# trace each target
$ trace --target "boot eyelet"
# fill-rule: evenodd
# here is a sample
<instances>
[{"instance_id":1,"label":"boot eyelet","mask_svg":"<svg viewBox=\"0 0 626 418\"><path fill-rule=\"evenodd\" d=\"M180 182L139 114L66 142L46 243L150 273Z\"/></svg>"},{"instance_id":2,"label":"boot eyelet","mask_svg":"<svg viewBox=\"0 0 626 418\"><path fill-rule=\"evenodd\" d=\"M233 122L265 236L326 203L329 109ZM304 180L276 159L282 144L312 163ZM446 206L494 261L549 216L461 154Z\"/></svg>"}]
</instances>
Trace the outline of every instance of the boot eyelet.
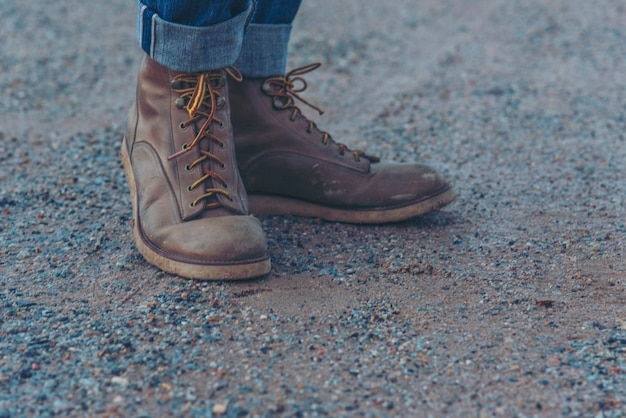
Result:
<instances>
[{"instance_id":1,"label":"boot eyelet","mask_svg":"<svg viewBox=\"0 0 626 418\"><path fill-rule=\"evenodd\" d=\"M190 209L191 208L195 208L195 204L193 202L189 204Z\"/></svg>"},{"instance_id":2,"label":"boot eyelet","mask_svg":"<svg viewBox=\"0 0 626 418\"><path fill-rule=\"evenodd\" d=\"M188 186L187 189L187 191L192 192L193 190L192 186Z\"/></svg>"},{"instance_id":3,"label":"boot eyelet","mask_svg":"<svg viewBox=\"0 0 626 418\"><path fill-rule=\"evenodd\" d=\"M183 131L187 129L189 127L187 126L186 126L184 122L181 122L179 125L180 130L184 130Z\"/></svg>"},{"instance_id":4,"label":"boot eyelet","mask_svg":"<svg viewBox=\"0 0 626 418\"><path fill-rule=\"evenodd\" d=\"M224 170L226 169L226 165L224 163L220 163L219 167L223 170Z\"/></svg>"},{"instance_id":5,"label":"boot eyelet","mask_svg":"<svg viewBox=\"0 0 626 418\"><path fill-rule=\"evenodd\" d=\"M189 164L187 164L186 166L185 164L185 169L186 171L190 171L192 170Z\"/></svg>"},{"instance_id":6,"label":"boot eyelet","mask_svg":"<svg viewBox=\"0 0 626 418\"><path fill-rule=\"evenodd\" d=\"M218 144L219 148L224 149L225 145L223 142L219 142Z\"/></svg>"},{"instance_id":7,"label":"boot eyelet","mask_svg":"<svg viewBox=\"0 0 626 418\"><path fill-rule=\"evenodd\" d=\"M185 98L180 97L175 100L175 106L179 109L183 109L187 106L188 102Z\"/></svg>"},{"instance_id":8,"label":"boot eyelet","mask_svg":"<svg viewBox=\"0 0 626 418\"><path fill-rule=\"evenodd\" d=\"M275 110L284 110L287 106L287 104L281 100L282 99L278 97L274 97L272 101L272 105Z\"/></svg>"}]
</instances>

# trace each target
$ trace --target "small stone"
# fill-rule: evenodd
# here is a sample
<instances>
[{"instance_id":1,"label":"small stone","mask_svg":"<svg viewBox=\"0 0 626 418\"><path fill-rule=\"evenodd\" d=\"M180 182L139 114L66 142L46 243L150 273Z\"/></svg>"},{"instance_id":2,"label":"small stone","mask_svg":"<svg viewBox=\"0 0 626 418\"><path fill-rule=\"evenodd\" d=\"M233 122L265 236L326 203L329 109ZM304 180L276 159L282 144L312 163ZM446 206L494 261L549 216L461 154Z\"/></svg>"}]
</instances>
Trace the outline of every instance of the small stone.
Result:
<instances>
[{"instance_id":1,"label":"small stone","mask_svg":"<svg viewBox=\"0 0 626 418\"><path fill-rule=\"evenodd\" d=\"M227 403L218 403L214 405L212 410L214 414L221 415L225 414L227 410Z\"/></svg>"},{"instance_id":2,"label":"small stone","mask_svg":"<svg viewBox=\"0 0 626 418\"><path fill-rule=\"evenodd\" d=\"M185 400L189 402L193 402L197 400L197 396L195 394L194 388L190 387L191 388L188 388L185 394Z\"/></svg>"},{"instance_id":3,"label":"small stone","mask_svg":"<svg viewBox=\"0 0 626 418\"><path fill-rule=\"evenodd\" d=\"M129 380L123 377L115 376L111 378L111 382L112 384L120 386L125 387L129 385Z\"/></svg>"},{"instance_id":4,"label":"small stone","mask_svg":"<svg viewBox=\"0 0 626 418\"><path fill-rule=\"evenodd\" d=\"M26 259L30 257L31 256L30 252L26 250L23 250L18 252L17 257L19 259Z\"/></svg>"},{"instance_id":5,"label":"small stone","mask_svg":"<svg viewBox=\"0 0 626 418\"><path fill-rule=\"evenodd\" d=\"M66 401L60 400L55 400L53 403L53 410L56 414L73 409L73 408L72 404Z\"/></svg>"}]
</instances>

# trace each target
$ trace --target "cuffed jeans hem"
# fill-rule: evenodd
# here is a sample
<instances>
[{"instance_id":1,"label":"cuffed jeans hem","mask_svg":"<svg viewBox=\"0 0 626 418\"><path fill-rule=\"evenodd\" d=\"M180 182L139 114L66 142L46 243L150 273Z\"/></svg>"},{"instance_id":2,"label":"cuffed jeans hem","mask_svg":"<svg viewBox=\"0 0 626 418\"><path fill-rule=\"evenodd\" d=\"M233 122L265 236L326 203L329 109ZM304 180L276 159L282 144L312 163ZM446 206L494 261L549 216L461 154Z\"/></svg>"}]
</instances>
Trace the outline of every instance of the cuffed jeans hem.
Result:
<instances>
[{"instance_id":1,"label":"cuffed jeans hem","mask_svg":"<svg viewBox=\"0 0 626 418\"><path fill-rule=\"evenodd\" d=\"M244 37L240 54L234 65L239 69L244 76L256 78L284 75L286 67L288 44L292 27L290 24L261 24L251 23Z\"/></svg>"},{"instance_id":2,"label":"cuffed jeans hem","mask_svg":"<svg viewBox=\"0 0 626 418\"><path fill-rule=\"evenodd\" d=\"M155 61L172 70L184 72L199 72L223 68L233 64L239 55L243 44L244 30L249 21L253 8L252 0L245 10L231 19L211 26L203 27L188 26L165 21L139 1L139 17L137 37L142 49Z\"/></svg>"}]
</instances>

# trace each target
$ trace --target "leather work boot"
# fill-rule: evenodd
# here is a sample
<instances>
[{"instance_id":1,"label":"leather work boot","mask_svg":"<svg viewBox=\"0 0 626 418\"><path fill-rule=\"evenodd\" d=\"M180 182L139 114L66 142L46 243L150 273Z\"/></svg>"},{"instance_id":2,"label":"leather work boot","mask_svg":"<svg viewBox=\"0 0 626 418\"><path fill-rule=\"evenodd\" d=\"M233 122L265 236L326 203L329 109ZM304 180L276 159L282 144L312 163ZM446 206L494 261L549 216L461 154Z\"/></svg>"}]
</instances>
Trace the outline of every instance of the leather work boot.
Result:
<instances>
[{"instance_id":1,"label":"leather work boot","mask_svg":"<svg viewBox=\"0 0 626 418\"><path fill-rule=\"evenodd\" d=\"M245 279L267 274L270 269L266 238L257 219L248 215L247 196L236 165L230 120L227 75L241 80L241 75L233 69L191 74L173 72L145 56L139 71L136 102L131 108L128 119L127 134L122 143L121 157L131 194L134 220L133 226L134 238L137 247L146 260L165 271L188 278L215 280Z\"/></svg>"},{"instance_id":2,"label":"leather work boot","mask_svg":"<svg viewBox=\"0 0 626 418\"><path fill-rule=\"evenodd\" d=\"M231 119L233 126L238 165L248 194L251 213L259 215L279 215L288 214L321 218L332 221L355 223L380 223L400 221L436 210L449 203L456 197L453 189L432 169L424 165L409 163L380 162L378 158L357 150L352 151L343 144L334 141L328 133L321 130L301 113L296 104L298 100L320 111L298 95L308 87L302 75L318 68L321 64L313 64L293 71L284 76L264 79L246 78L242 82L230 86Z\"/></svg>"}]
</instances>

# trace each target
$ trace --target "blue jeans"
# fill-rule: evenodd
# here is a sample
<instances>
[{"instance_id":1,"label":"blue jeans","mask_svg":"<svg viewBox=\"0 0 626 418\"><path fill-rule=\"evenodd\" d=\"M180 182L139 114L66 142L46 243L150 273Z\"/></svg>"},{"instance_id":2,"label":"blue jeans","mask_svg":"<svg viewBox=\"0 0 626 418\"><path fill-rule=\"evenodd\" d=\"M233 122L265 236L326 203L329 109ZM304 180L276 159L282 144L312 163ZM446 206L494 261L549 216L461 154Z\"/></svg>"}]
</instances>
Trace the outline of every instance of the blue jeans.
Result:
<instances>
[{"instance_id":1,"label":"blue jeans","mask_svg":"<svg viewBox=\"0 0 626 418\"><path fill-rule=\"evenodd\" d=\"M211 70L234 65L247 77L265 77L285 74L287 48L292 24L302 0L139 0L139 12L137 37L142 49L155 60L165 66L177 71L192 72Z\"/></svg>"}]
</instances>

